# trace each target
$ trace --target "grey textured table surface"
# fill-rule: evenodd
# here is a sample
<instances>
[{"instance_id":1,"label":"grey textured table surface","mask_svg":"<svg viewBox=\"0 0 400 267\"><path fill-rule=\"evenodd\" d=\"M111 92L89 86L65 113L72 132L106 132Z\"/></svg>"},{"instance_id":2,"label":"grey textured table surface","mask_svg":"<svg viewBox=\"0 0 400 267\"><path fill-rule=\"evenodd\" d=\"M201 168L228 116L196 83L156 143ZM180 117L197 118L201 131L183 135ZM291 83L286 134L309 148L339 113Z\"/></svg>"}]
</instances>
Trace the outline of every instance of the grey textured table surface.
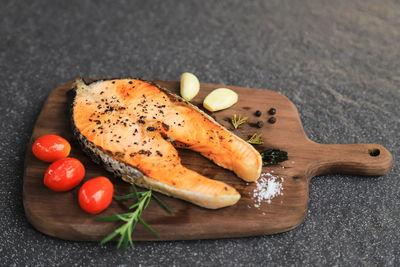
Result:
<instances>
[{"instance_id":1,"label":"grey textured table surface","mask_svg":"<svg viewBox=\"0 0 400 267\"><path fill-rule=\"evenodd\" d=\"M1 65L0 124L0 186L1 224L0 265L112 265L116 264L139 265L341 265L400 266L400 170L398 162L400 137L400 1L220 1L37 1L2 1L0 10L0 59ZM136 243L136 248L123 257L115 248L115 244L101 246L97 243L64 241L46 236L35 230L25 219L22 202L22 182L25 150L36 119L47 96L57 86L76 77L111 77L138 76L149 79L177 80L184 71L194 72L202 82L271 89L280 92L290 98L298 107L306 133L314 141L325 143L379 143L388 148L394 155L394 166L388 174L382 177L364 177L333 175L315 178L310 185L309 211L304 222L297 228L289 232L275 235L237 239Z\"/></svg>"}]
</instances>

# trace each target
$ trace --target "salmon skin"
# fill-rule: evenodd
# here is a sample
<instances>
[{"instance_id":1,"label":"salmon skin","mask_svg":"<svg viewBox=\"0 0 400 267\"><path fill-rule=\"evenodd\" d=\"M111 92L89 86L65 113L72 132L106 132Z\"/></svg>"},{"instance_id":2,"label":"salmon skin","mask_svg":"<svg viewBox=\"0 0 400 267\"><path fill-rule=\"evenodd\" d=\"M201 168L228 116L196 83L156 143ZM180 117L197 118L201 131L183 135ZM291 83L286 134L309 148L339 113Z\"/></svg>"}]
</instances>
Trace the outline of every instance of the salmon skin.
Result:
<instances>
[{"instance_id":1,"label":"salmon skin","mask_svg":"<svg viewBox=\"0 0 400 267\"><path fill-rule=\"evenodd\" d=\"M233 171L241 178L246 181L255 181L260 175L262 162L260 154L249 144L220 125L212 118L193 105L167 90L152 83L136 79L125 79L103 80L87 84L81 79L76 79L74 89L69 92L71 117L73 133L85 152L97 163L102 165L109 171L120 177L125 181L191 202L202 207L213 209L234 205L240 198L240 194L232 187L222 182L207 178L183 166L174 145L197 151L220 166Z\"/></svg>"}]
</instances>

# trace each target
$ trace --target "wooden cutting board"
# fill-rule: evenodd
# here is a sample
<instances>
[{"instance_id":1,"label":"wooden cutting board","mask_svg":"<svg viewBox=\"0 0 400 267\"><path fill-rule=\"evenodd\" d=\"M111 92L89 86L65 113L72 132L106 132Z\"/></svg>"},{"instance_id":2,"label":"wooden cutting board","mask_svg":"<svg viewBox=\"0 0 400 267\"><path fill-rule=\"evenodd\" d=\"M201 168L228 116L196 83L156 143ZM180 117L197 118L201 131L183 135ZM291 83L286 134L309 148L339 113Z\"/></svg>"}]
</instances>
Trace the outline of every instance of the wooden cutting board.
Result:
<instances>
[{"instance_id":1,"label":"wooden cutting board","mask_svg":"<svg viewBox=\"0 0 400 267\"><path fill-rule=\"evenodd\" d=\"M212 90L219 87L229 87L239 94L239 102L229 109L211 114L218 122L232 131L230 120L233 114L240 114L249 118L248 122L233 132L246 140L254 133L262 133L264 144L255 146L259 151L270 148L277 148L288 152L289 160L278 165L263 167L263 171L275 177L275 183L282 186L280 194L271 199L269 203L265 200L260 203L254 195L258 184L243 182L231 172L217 166L197 153L187 150L179 150L183 164L205 176L222 181L231 185L239 191L242 197L235 206L214 210L204 209L187 202L157 194L175 212L171 216L153 201L145 211L143 217L160 235L159 239L146 230L142 225L138 225L133 235L133 240L177 240L240 237L279 233L295 228L303 221L307 211L309 182L313 176L329 173L339 173L365 175L383 175L388 172L392 164L392 156L383 146L375 144L350 144L338 145L318 144L308 139L303 130L297 109L291 101L281 94L272 91L210 84L201 84L200 94L191 102L200 107L203 99ZM29 144L27 148L23 189L23 199L26 216L36 229L48 235L64 239L73 240L99 241L116 228L120 222L95 222L94 218L107 215L126 212L131 202L121 202L113 201L110 207L99 215L90 215L82 211L78 205L77 196L79 187L67 192L55 192L43 186L43 175L50 164L37 160L30 149L35 139L46 134L56 134L62 136L71 142L72 148L70 156L77 158L82 161L86 169L85 180L98 176L108 176L115 186L115 195L130 193L130 185L96 165L84 154L73 140L69 123L66 92L72 88L72 81L55 89L48 98L37 121ZM155 82L175 93L179 93L179 82L157 81ZM272 124L266 122L271 117L267 112L273 106L276 110L276 123ZM254 126L258 120L264 121L264 127L260 129ZM254 114L256 110L261 110L262 116L257 118Z\"/></svg>"}]
</instances>

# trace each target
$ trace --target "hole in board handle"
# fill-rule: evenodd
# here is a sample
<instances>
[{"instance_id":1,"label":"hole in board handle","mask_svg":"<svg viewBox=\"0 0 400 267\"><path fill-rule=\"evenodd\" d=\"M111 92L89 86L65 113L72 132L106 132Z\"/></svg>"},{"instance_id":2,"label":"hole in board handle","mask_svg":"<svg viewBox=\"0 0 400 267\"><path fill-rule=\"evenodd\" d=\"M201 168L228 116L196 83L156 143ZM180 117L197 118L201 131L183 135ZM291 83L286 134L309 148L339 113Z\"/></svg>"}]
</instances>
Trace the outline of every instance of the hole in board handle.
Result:
<instances>
[{"instance_id":1,"label":"hole in board handle","mask_svg":"<svg viewBox=\"0 0 400 267\"><path fill-rule=\"evenodd\" d=\"M369 150L369 152L370 156L375 157L379 156L380 154L380 150L378 149L371 149L373 150Z\"/></svg>"}]
</instances>

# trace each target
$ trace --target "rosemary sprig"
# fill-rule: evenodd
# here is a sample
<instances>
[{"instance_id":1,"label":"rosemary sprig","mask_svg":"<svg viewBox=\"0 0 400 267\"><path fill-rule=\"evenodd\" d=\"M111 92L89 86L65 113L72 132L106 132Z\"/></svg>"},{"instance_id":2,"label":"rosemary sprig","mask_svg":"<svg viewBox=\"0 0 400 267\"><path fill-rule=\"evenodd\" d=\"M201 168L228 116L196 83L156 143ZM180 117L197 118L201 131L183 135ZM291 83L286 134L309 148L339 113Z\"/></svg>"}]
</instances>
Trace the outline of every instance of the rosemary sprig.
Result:
<instances>
[{"instance_id":1,"label":"rosemary sprig","mask_svg":"<svg viewBox=\"0 0 400 267\"><path fill-rule=\"evenodd\" d=\"M120 200L132 198L137 199L137 202L128 208L135 211L126 213L113 215L104 217L96 218L95 221L116 221L120 220L126 222L110 234L101 241L101 244L103 244L110 241L117 236L120 235L119 241L117 246L119 249L122 245L122 252L125 253L129 244L133 247L132 234L138 222L140 223L148 230L158 237L159 235L154 229L143 220L142 215L143 212L149 204L152 197L168 212L172 214L174 212L156 196L153 194L152 190L142 192L138 192L135 187L136 186L132 185L133 193L121 196L115 197L116 200Z\"/></svg>"},{"instance_id":2,"label":"rosemary sprig","mask_svg":"<svg viewBox=\"0 0 400 267\"><path fill-rule=\"evenodd\" d=\"M263 144L262 138L262 134L260 134L254 133L247 142L251 144Z\"/></svg>"},{"instance_id":3,"label":"rosemary sprig","mask_svg":"<svg viewBox=\"0 0 400 267\"><path fill-rule=\"evenodd\" d=\"M231 120L232 124L236 130L241 124L242 124L246 122L248 118L248 117L241 118L243 117L239 114L238 116L235 114L234 114L232 119Z\"/></svg>"}]
</instances>

